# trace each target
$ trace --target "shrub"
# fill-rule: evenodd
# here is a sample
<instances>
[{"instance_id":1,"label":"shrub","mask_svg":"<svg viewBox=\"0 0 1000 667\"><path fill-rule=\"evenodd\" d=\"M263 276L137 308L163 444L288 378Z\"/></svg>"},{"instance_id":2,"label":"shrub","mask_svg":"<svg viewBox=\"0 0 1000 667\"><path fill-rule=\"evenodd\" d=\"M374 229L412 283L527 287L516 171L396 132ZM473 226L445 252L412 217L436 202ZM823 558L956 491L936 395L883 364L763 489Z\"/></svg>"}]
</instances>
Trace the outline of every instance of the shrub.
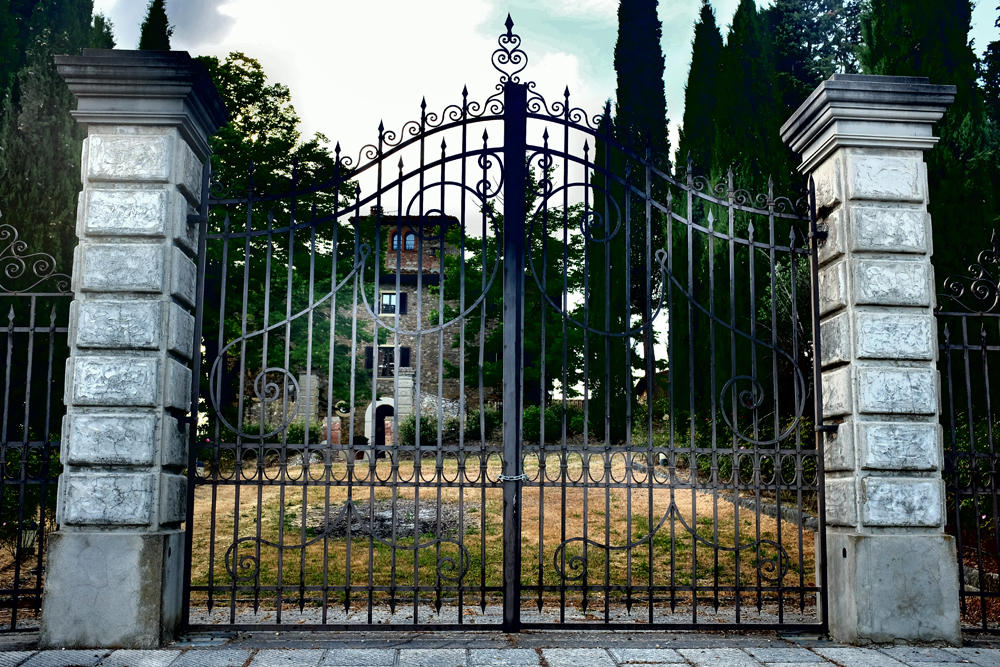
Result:
<instances>
[{"instance_id":1,"label":"shrub","mask_svg":"<svg viewBox=\"0 0 1000 667\"><path fill-rule=\"evenodd\" d=\"M546 408L544 419L546 442L557 442L561 440L562 434L563 407L561 403L557 403ZM537 442L540 438L541 418L541 409L536 405L530 405L523 410L522 436L524 440ZM572 406L567 406L565 411L566 419L566 434L569 438L583 432L583 414L582 409Z\"/></svg>"}]
</instances>

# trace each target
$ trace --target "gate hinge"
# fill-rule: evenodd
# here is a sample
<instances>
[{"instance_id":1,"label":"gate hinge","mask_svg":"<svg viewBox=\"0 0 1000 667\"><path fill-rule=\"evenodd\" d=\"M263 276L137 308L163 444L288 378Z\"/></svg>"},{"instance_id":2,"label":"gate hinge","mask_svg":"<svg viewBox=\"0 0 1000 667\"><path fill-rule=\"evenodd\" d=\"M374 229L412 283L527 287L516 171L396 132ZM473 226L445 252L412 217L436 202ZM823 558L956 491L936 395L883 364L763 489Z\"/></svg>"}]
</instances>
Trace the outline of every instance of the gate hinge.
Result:
<instances>
[{"instance_id":1,"label":"gate hinge","mask_svg":"<svg viewBox=\"0 0 1000 667\"><path fill-rule=\"evenodd\" d=\"M203 222L207 222L208 218L203 216L197 212L193 214L188 214L186 219L188 225L197 225Z\"/></svg>"},{"instance_id":2,"label":"gate hinge","mask_svg":"<svg viewBox=\"0 0 1000 667\"><path fill-rule=\"evenodd\" d=\"M834 433L838 432L839 426L841 424L821 424L814 427L815 432L828 433Z\"/></svg>"},{"instance_id":3,"label":"gate hinge","mask_svg":"<svg viewBox=\"0 0 1000 667\"><path fill-rule=\"evenodd\" d=\"M518 475L509 476L502 474L497 479L501 482L513 481L515 482L519 481L523 482L528 481L528 476L523 473Z\"/></svg>"}]
</instances>

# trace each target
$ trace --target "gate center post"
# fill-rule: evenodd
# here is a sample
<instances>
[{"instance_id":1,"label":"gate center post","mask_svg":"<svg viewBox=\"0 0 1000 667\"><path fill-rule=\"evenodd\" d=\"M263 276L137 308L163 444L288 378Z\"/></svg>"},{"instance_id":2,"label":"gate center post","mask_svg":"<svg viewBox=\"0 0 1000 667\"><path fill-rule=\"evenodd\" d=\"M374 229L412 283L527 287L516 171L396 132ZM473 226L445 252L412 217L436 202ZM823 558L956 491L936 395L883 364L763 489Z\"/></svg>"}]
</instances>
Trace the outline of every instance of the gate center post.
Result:
<instances>
[{"instance_id":1,"label":"gate center post","mask_svg":"<svg viewBox=\"0 0 1000 667\"><path fill-rule=\"evenodd\" d=\"M521 524L521 425L523 394L523 319L527 169L526 160L527 85L508 80L504 85L504 179L503 226L504 251L503 260L503 448L503 630L516 633L520 628Z\"/></svg>"},{"instance_id":2,"label":"gate center post","mask_svg":"<svg viewBox=\"0 0 1000 667\"><path fill-rule=\"evenodd\" d=\"M818 323L822 342L817 361L822 367L822 411L827 423L840 422L837 431L823 434L828 620L830 633L836 640L858 643L910 640L960 642L955 541L946 533L941 430L939 425L940 385L936 367L936 339L930 218L927 212L928 186L923 154L937 143L931 128L954 98L955 86L932 85L925 78L837 75L822 83L782 127L782 139L803 158L800 170L814 179L817 216L829 235L818 250Z\"/></svg>"},{"instance_id":3,"label":"gate center post","mask_svg":"<svg viewBox=\"0 0 1000 667\"><path fill-rule=\"evenodd\" d=\"M82 156L83 187L77 213L77 233L65 400L68 412L64 420L57 508L58 531L50 537L40 642L44 647L156 647L171 639L181 623L184 549L182 522L185 516L186 416L190 408L195 323L197 226L190 221L202 197L204 165L210 153L208 139L226 119L224 104L203 66L184 52L123 51L86 49L82 56L56 56L57 69L78 101L74 117L88 129Z\"/></svg>"}]
</instances>

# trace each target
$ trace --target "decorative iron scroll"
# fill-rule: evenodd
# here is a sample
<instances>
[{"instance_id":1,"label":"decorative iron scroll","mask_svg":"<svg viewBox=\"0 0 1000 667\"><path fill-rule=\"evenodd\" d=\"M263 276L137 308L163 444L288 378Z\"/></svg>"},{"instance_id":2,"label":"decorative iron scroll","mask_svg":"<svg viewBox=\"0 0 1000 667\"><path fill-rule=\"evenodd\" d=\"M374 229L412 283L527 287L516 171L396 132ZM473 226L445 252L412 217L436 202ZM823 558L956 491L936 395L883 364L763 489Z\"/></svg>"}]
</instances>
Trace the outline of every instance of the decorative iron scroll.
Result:
<instances>
[{"instance_id":1,"label":"decorative iron scroll","mask_svg":"<svg viewBox=\"0 0 1000 667\"><path fill-rule=\"evenodd\" d=\"M968 265L968 275L949 276L943 282L944 293L941 295L968 312L994 312L1000 304L1000 286L996 277L1000 274L1000 236L995 229L991 236L991 247L983 250L977 255L977 262ZM939 311L945 309L942 303L937 307Z\"/></svg>"},{"instance_id":2,"label":"decorative iron scroll","mask_svg":"<svg viewBox=\"0 0 1000 667\"><path fill-rule=\"evenodd\" d=\"M28 253L28 244L20 238L17 229L8 224L0 224L0 244L4 244L0 249L0 274L5 282L0 282L0 292L12 293L30 291L48 281L52 281L55 292L64 293L69 291L70 277L66 274L57 272L54 257L45 253ZM28 284L15 286L16 283L9 283L5 281L18 281L23 280Z\"/></svg>"},{"instance_id":3,"label":"decorative iron scroll","mask_svg":"<svg viewBox=\"0 0 1000 667\"><path fill-rule=\"evenodd\" d=\"M614 551L630 552L642 545L651 544L655 536L671 517L676 517L686 531L698 542L714 550L738 554L744 551L751 551L763 554L762 546L772 547L777 552L774 557L764 556L758 559L758 570L762 578L778 585L790 569L791 560L785 548L775 541L763 539L730 547L717 544L698 535L696 530L687 523L676 504L672 501L659 523L643 538L621 545L604 544L590 538L576 537L565 540L556 548L553 559L554 567L564 582L581 580L587 571L587 555L574 555L567 558L565 553L568 546L573 543L585 544L609 554Z\"/></svg>"}]
</instances>

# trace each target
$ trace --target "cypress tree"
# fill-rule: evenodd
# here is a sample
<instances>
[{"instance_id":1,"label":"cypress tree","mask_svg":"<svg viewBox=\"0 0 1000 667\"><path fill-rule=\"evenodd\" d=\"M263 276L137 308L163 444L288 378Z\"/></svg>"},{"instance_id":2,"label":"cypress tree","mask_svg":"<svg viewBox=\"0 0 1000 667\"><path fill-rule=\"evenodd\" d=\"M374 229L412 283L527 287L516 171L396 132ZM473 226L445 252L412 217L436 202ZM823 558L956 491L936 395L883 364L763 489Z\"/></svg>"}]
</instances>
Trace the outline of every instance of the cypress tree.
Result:
<instances>
[{"instance_id":1,"label":"cypress tree","mask_svg":"<svg viewBox=\"0 0 1000 667\"><path fill-rule=\"evenodd\" d=\"M113 24L104 14L98 13L93 17L92 32L90 42L91 48L96 48L113 49L116 45L113 34Z\"/></svg>"},{"instance_id":2,"label":"cypress tree","mask_svg":"<svg viewBox=\"0 0 1000 667\"><path fill-rule=\"evenodd\" d=\"M690 69L685 89L683 124L679 132L679 143L676 160L679 172L690 156L696 172L704 174L710 171L715 138L716 102L717 98L716 81L723 45L722 35L717 25L714 11L708 0L703 0L698 21L695 26Z\"/></svg>"},{"instance_id":3,"label":"cypress tree","mask_svg":"<svg viewBox=\"0 0 1000 667\"><path fill-rule=\"evenodd\" d=\"M72 251L76 244L75 230L76 202L79 189L80 149L83 133L71 116L72 96L55 69L52 57L54 53L72 53L92 44L92 0L43 0L26 9L22 2L17 24L23 32L17 39L28 46L22 56L24 63L13 77L0 111L0 209L5 223L14 225L30 249L45 251L54 256L58 269L68 273L72 263Z\"/></svg>"},{"instance_id":4,"label":"cypress tree","mask_svg":"<svg viewBox=\"0 0 1000 667\"><path fill-rule=\"evenodd\" d=\"M928 77L932 83L954 84L957 88L955 101L948 109L938 127L939 142L926 156L930 191L928 208L933 220L934 266L939 277L961 272L988 242L992 225L998 211L997 153L991 142L985 106L976 79L977 58L969 42L972 9L969 0L873 0L862 20L864 43L860 58L866 72L876 74Z\"/></svg>"},{"instance_id":5,"label":"cypress tree","mask_svg":"<svg viewBox=\"0 0 1000 667\"><path fill-rule=\"evenodd\" d=\"M147 10L146 16L141 26L140 42L138 48L142 50L170 50L170 38L173 33L173 26L169 25L165 7L165 0L151 0Z\"/></svg>"}]
</instances>

